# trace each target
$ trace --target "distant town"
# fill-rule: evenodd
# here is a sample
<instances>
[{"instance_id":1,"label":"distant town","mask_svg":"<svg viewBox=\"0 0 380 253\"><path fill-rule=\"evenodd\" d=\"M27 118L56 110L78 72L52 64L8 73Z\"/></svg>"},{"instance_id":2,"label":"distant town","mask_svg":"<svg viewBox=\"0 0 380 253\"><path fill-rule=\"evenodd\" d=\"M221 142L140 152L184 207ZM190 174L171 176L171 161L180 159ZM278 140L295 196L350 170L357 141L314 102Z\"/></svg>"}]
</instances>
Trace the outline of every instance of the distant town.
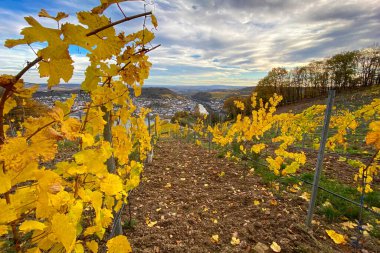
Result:
<instances>
[{"instance_id":1,"label":"distant town","mask_svg":"<svg viewBox=\"0 0 380 253\"><path fill-rule=\"evenodd\" d=\"M164 119L171 119L175 113L180 111L193 112L197 104L201 104L205 107L207 111L217 112L218 113L223 112L223 107L224 99L220 99L212 98L205 101L190 95L180 95L171 90L164 88L147 88L147 94L137 97L133 98L133 102L137 107L137 113L141 107L151 108L151 115L158 115ZM77 97L73 106L73 111L77 111L72 116L80 118L83 113L84 112L80 109L85 107L86 104L90 99L87 93L79 90L62 90L48 91L39 91L35 94L34 99L47 106L50 107L54 106L55 101L64 101L70 98L73 94L77 94Z\"/></svg>"}]
</instances>

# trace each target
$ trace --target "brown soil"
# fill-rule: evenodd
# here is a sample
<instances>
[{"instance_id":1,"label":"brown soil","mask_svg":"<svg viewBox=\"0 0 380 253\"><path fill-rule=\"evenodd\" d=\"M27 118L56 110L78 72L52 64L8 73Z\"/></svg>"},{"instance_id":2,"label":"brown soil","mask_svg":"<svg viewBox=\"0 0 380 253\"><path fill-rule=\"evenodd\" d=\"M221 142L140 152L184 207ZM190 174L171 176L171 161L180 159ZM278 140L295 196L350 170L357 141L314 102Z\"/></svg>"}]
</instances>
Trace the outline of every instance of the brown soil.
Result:
<instances>
[{"instance_id":1,"label":"brown soil","mask_svg":"<svg viewBox=\"0 0 380 253\"><path fill-rule=\"evenodd\" d=\"M136 223L133 228L126 229L126 233L132 245L134 252L256 252L252 249L259 242L269 246L276 241L281 247L283 252L356 252L349 244L343 245L336 245L327 235L324 229L332 229L349 237L357 235L355 230L344 231L339 224L327 224L324 219L315 214L314 218L320 225L313 225L313 232L307 230L304 224L306 216L308 202L300 198L301 192L292 193L283 191L277 192L265 185L257 175L250 173L245 177L247 170L243 167L228 160L219 158L213 153L192 144L167 139L159 142L155 150L155 155L153 163L146 166L143 179L140 185L130 196L132 218ZM367 237L364 247L370 252L376 252L376 247L380 248L371 237ZM231 238L234 235L241 240L239 245L231 245ZM220 237L218 243L211 241L211 236L216 234ZM157 222L154 226L148 227L147 219L152 222ZM260 205L254 205L254 200L260 200ZM124 215L124 220L128 220L128 215ZM220 177L222 171L226 174Z\"/></svg>"}]
</instances>

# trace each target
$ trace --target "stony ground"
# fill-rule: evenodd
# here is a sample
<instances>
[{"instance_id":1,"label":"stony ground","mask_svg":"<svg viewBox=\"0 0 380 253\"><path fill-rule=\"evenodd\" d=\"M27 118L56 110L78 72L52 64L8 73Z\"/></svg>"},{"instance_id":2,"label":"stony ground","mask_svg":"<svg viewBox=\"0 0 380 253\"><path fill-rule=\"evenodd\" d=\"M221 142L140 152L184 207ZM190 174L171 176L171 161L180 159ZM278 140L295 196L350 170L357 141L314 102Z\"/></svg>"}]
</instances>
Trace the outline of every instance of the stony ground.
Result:
<instances>
[{"instance_id":1,"label":"stony ground","mask_svg":"<svg viewBox=\"0 0 380 253\"><path fill-rule=\"evenodd\" d=\"M172 139L166 139L159 142L155 148L155 155L153 163L146 166L141 184L130 196L130 210L132 218L132 228L127 228L126 233L135 252L274 252L268 247L275 241L281 248L281 252L358 252L348 243L344 245L336 245L326 234L325 229L332 229L347 236L347 241L358 233L353 229L344 230L339 223L329 224L321 217L316 214L312 232L304 226L308 202L301 198L302 192L294 189L290 191L277 190L266 185L261 180L252 170L244 177L248 169L223 158L218 158L216 154L195 145ZM365 250L361 252L380 252L380 243L371 237L365 237L363 242ZM129 215L127 211L123 220L129 220ZM232 237L236 238L235 243L231 243ZM211 237L218 235L218 240Z\"/></svg>"}]
</instances>

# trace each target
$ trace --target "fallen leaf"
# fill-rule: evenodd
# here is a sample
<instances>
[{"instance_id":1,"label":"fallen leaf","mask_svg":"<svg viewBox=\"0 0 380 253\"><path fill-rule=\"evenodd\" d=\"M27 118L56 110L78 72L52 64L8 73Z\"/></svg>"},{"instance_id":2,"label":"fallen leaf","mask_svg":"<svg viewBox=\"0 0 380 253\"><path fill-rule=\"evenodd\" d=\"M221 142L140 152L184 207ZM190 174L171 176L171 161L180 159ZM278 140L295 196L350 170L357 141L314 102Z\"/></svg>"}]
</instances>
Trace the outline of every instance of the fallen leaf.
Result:
<instances>
[{"instance_id":1,"label":"fallen leaf","mask_svg":"<svg viewBox=\"0 0 380 253\"><path fill-rule=\"evenodd\" d=\"M341 223L341 227L342 225L343 229L347 230L348 228L352 229L356 227L357 225L354 223L350 221L348 221Z\"/></svg>"},{"instance_id":2,"label":"fallen leaf","mask_svg":"<svg viewBox=\"0 0 380 253\"><path fill-rule=\"evenodd\" d=\"M219 235L215 234L216 235L212 235L211 240L212 242L217 243L218 243L219 239Z\"/></svg>"},{"instance_id":3,"label":"fallen leaf","mask_svg":"<svg viewBox=\"0 0 380 253\"><path fill-rule=\"evenodd\" d=\"M365 225L363 225L363 229L367 231L372 231L373 229L373 225L372 225L368 223Z\"/></svg>"},{"instance_id":4,"label":"fallen leaf","mask_svg":"<svg viewBox=\"0 0 380 253\"><path fill-rule=\"evenodd\" d=\"M320 222L315 220L312 220L312 224L315 225L320 225Z\"/></svg>"},{"instance_id":5,"label":"fallen leaf","mask_svg":"<svg viewBox=\"0 0 380 253\"><path fill-rule=\"evenodd\" d=\"M230 241L231 245L239 245L240 243L240 239L233 236L231 239L231 243Z\"/></svg>"},{"instance_id":6,"label":"fallen leaf","mask_svg":"<svg viewBox=\"0 0 380 253\"><path fill-rule=\"evenodd\" d=\"M269 247L275 252L281 252L281 248L276 242L272 242L271 246Z\"/></svg>"},{"instance_id":7,"label":"fallen leaf","mask_svg":"<svg viewBox=\"0 0 380 253\"><path fill-rule=\"evenodd\" d=\"M148 227L152 227L156 225L157 223L157 221L151 221L148 217L146 220L146 223Z\"/></svg>"},{"instance_id":8,"label":"fallen leaf","mask_svg":"<svg viewBox=\"0 0 380 253\"><path fill-rule=\"evenodd\" d=\"M305 200L306 201L310 201L310 194L307 192L303 192L299 197Z\"/></svg>"},{"instance_id":9,"label":"fallen leaf","mask_svg":"<svg viewBox=\"0 0 380 253\"><path fill-rule=\"evenodd\" d=\"M275 206L278 205L277 200L273 199L271 199L270 202L270 204Z\"/></svg>"},{"instance_id":10,"label":"fallen leaf","mask_svg":"<svg viewBox=\"0 0 380 253\"><path fill-rule=\"evenodd\" d=\"M294 184L292 188L289 189L289 191L295 193L299 191L300 189L300 187L296 184Z\"/></svg>"},{"instance_id":11,"label":"fallen leaf","mask_svg":"<svg viewBox=\"0 0 380 253\"><path fill-rule=\"evenodd\" d=\"M345 237L344 239L344 235L338 233L333 230L325 230L326 232L329 236L334 242L336 244L345 244L346 242Z\"/></svg>"},{"instance_id":12,"label":"fallen leaf","mask_svg":"<svg viewBox=\"0 0 380 253\"><path fill-rule=\"evenodd\" d=\"M339 162L343 162L347 160L347 158L343 157L340 156L338 160Z\"/></svg>"},{"instance_id":13,"label":"fallen leaf","mask_svg":"<svg viewBox=\"0 0 380 253\"><path fill-rule=\"evenodd\" d=\"M254 199L253 204L256 206L260 205L260 201L259 200L255 200Z\"/></svg>"}]
</instances>

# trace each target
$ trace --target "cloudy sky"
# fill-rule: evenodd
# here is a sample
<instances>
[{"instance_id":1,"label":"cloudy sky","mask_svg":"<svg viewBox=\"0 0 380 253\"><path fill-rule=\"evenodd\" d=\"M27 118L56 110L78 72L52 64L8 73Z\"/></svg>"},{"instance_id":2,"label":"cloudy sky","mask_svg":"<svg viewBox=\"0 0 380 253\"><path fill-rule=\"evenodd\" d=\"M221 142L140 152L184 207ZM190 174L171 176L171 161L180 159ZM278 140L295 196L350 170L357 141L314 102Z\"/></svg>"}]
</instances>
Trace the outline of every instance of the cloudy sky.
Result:
<instances>
[{"instance_id":1,"label":"cloudy sky","mask_svg":"<svg viewBox=\"0 0 380 253\"><path fill-rule=\"evenodd\" d=\"M272 68L279 66L289 68L306 63L311 60L327 57L341 51L357 49L370 46L380 42L380 0L303 0L181 0L155 0L154 5L146 5L147 10L153 10L159 23L154 44L163 44L160 48L150 53L153 68L148 84L157 85L237 85L246 86L253 85ZM0 0L0 73L15 74L28 62L36 57L29 46L21 46L10 49L3 47L6 38L18 38L20 29L27 25L23 18L25 16L36 16L42 7L52 14L62 10L71 16L66 20L74 23L76 11L88 10L97 5L100 0ZM74 76L70 83L80 83L83 79L83 73L88 62L84 52L78 49L72 49L73 57L76 62ZM144 12L144 3L139 1L121 3L121 6L128 16ZM117 29L131 32L142 27L142 19L118 25ZM123 17L115 5L105 12L114 21ZM35 69L25 76L25 81L43 83ZM55 28L55 23L43 22ZM33 45L34 50L38 49L41 45Z\"/></svg>"}]
</instances>

